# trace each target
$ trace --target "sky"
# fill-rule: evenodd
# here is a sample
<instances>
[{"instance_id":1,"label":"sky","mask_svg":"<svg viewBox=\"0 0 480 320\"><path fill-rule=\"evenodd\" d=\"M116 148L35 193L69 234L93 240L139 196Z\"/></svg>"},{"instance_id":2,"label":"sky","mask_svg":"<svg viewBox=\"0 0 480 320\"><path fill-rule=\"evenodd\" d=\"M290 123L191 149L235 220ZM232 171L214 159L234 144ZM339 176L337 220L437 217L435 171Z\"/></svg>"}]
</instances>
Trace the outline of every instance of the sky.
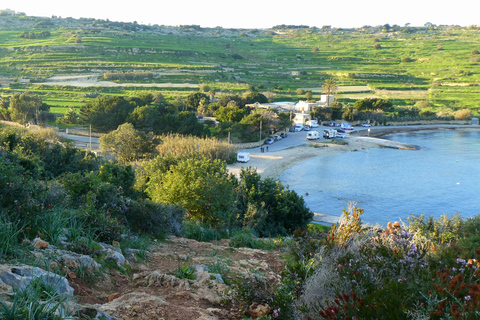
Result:
<instances>
[{"instance_id":1,"label":"sky","mask_svg":"<svg viewBox=\"0 0 480 320\"><path fill-rule=\"evenodd\" d=\"M437 25L480 25L480 0L458 0L454 1L438 0L399 0L395 1L377 0L283 0L279 1L265 0L242 0L238 1L216 0L138 0L131 1L91 0L72 1L59 0L1 0L0 10L9 9L32 16L50 17L54 15L61 17L107 19L111 21L130 22L136 21L140 24L155 24L168 26L191 25L199 25L203 27L242 28L269 28L280 24L314 26L318 27L327 26L342 28L385 25L386 24L404 26L408 23L412 26L422 26L428 22Z\"/></svg>"}]
</instances>

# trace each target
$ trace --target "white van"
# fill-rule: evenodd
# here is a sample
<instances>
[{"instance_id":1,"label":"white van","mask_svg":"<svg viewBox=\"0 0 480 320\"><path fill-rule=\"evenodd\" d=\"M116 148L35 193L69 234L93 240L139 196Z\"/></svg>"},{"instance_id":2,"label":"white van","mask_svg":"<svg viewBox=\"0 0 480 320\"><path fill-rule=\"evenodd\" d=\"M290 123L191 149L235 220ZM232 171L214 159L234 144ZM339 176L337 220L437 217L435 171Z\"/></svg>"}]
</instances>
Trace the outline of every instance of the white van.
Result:
<instances>
[{"instance_id":1,"label":"white van","mask_svg":"<svg viewBox=\"0 0 480 320\"><path fill-rule=\"evenodd\" d=\"M245 163L249 161L250 160L249 153L245 152L238 152L237 155L237 162L240 162Z\"/></svg>"},{"instance_id":2,"label":"white van","mask_svg":"<svg viewBox=\"0 0 480 320\"><path fill-rule=\"evenodd\" d=\"M320 138L320 135L318 131L311 131L307 133L306 139L311 140L316 140Z\"/></svg>"}]
</instances>

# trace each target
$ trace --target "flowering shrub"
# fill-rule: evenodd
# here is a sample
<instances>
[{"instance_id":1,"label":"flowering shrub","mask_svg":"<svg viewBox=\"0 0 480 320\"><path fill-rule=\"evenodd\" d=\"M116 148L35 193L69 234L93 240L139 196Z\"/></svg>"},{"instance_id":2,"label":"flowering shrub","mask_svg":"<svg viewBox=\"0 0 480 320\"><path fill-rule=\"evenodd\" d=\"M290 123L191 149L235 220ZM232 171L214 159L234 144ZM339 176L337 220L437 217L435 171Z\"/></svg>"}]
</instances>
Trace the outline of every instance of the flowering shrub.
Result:
<instances>
[{"instance_id":1,"label":"flowering shrub","mask_svg":"<svg viewBox=\"0 0 480 320\"><path fill-rule=\"evenodd\" d=\"M471 250L464 250L453 243L445 242L445 238L441 231L435 233L413 232L411 228L397 222L388 224L385 229L358 229L358 220L351 217L344 221L341 231L338 227L315 253L317 261L315 272L306 280L302 294L296 302L297 310L309 319L480 319L480 284L478 279L480 263L480 249L475 250L475 255L471 256ZM443 216L444 226L453 226ZM445 234L451 232L451 228L444 228ZM461 230L461 225L456 225L455 230ZM461 233L454 236L460 239Z\"/></svg>"}]
</instances>

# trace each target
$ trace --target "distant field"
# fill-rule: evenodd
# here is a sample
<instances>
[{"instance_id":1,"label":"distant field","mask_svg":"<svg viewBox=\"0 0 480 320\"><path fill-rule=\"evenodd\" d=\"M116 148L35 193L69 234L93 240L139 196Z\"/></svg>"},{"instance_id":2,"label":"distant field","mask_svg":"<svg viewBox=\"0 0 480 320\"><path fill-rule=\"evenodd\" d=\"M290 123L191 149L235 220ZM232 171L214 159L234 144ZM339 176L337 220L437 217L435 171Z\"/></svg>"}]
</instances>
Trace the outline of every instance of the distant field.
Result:
<instances>
[{"instance_id":1,"label":"distant field","mask_svg":"<svg viewBox=\"0 0 480 320\"><path fill-rule=\"evenodd\" d=\"M170 98L183 97L203 83L215 89L217 96L224 94L243 94L250 86L279 100L296 101L302 98L295 93L298 88L313 90L315 99L320 95L322 83L328 78L334 78L339 86L337 98L349 101L369 97L381 97L390 99L403 106L413 106L419 100L426 100L438 107L479 109L480 57L474 50L480 50L480 29L451 26L413 27L367 27L356 29L326 28L277 28L268 30L207 28L180 28L161 26L126 25L136 29L135 33L107 21L83 19L71 19L64 26L58 21L46 27L52 36L42 39L26 39L17 37L25 31L38 32L37 24L50 18L24 17L17 22L15 17L8 17L8 21L0 31L0 73L4 76L0 90L7 95L17 89L45 93L42 97L47 103L57 107L72 106L78 107L89 99L82 100L82 95L93 92L112 95L134 95L142 91L160 91ZM148 73L149 77L103 82L102 76L109 73L131 75ZM32 84L14 83L20 79L29 79Z\"/></svg>"}]
</instances>

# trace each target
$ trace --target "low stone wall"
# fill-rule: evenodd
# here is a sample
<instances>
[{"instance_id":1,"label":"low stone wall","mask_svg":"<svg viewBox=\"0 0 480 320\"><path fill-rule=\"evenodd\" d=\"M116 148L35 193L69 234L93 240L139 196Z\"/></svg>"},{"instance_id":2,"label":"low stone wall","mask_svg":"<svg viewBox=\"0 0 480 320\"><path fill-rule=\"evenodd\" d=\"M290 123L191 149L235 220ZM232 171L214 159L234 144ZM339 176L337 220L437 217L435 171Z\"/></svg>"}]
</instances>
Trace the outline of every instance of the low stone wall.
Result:
<instances>
[{"instance_id":1,"label":"low stone wall","mask_svg":"<svg viewBox=\"0 0 480 320\"><path fill-rule=\"evenodd\" d=\"M85 130L75 129L67 128L69 129L66 129L67 134L77 135L86 136L90 136L90 134L89 130ZM91 135L92 137L96 137L98 138L104 136L102 135L106 135L104 133L100 133L94 132L92 130Z\"/></svg>"}]
</instances>

